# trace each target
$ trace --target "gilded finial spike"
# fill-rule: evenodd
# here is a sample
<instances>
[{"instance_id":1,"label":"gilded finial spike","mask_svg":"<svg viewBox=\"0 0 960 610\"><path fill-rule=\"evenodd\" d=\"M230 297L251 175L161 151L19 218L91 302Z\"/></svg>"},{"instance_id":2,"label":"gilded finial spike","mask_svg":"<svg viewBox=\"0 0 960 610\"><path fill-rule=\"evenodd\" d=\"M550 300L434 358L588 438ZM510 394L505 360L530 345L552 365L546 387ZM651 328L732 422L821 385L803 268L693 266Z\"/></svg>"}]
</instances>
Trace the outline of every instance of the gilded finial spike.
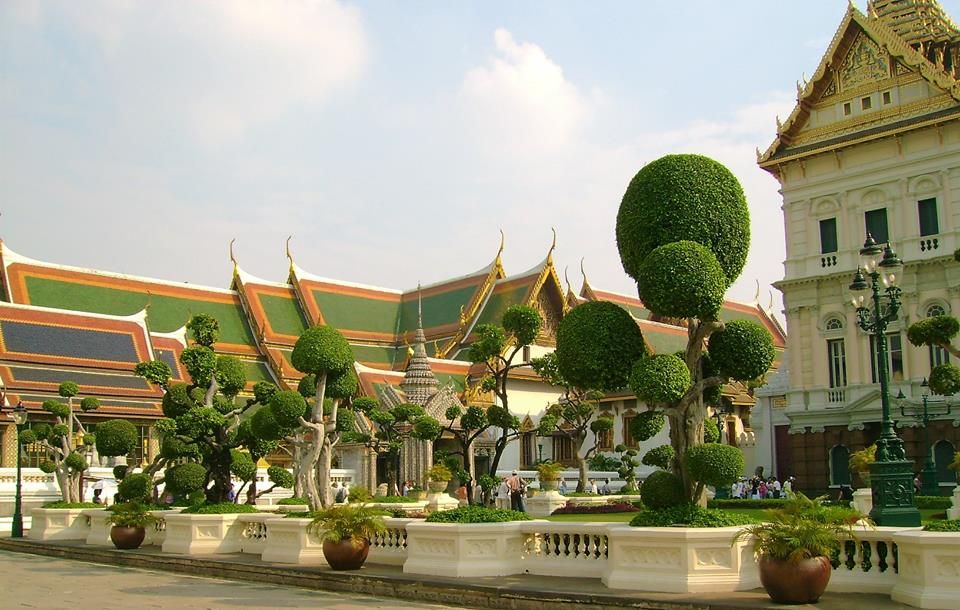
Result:
<instances>
[{"instance_id":1,"label":"gilded finial spike","mask_svg":"<svg viewBox=\"0 0 960 610\"><path fill-rule=\"evenodd\" d=\"M499 249L497 255L498 257L503 253L505 244L505 237L504 232L501 228L499 231L501 236L501 239Z\"/></svg>"},{"instance_id":2,"label":"gilded finial spike","mask_svg":"<svg viewBox=\"0 0 960 610\"><path fill-rule=\"evenodd\" d=\"M760 284L759 279L756 279L756 291L754 301L754 303L759 305L760 291Z\"/></svg>"},{"instance_id":3,"label":"gilded finial spike","mask_svg":"<svg viewBox=\"0 0 960 610\"><path fill-rule=\"evenodd\" d=\"M292 268L293 260L290 248L290 242L293 236L294 235L289 235L285 242L286 255Z\"/></svg>"},{"instance_id":4,"label":"gilded finial spike","mask_svg":"<svg viewBox=\"0 0 960 610\"><path fill-rule=\"evenodd\" d=\"M232 238L229 244L229 251L230 259L234 266L235 270L237 269L238 263L234 253L234 244L237 238Z\"/></svg>"},{"instance_id":5,"label":"gilded finial spike","mask_svg":"<svg viewBox=\"0 0 960 610\"><path fill-rule=\"evenodd\" d=\"M419 281L418 283L417 289L418 293L418 329L422 329L423 326L422 321L422 294L421 285Z\"/></svg>"},{"instance_id":6,"label":"gilded finial spike","mask_svg":"<svg viewBox=\"0 0 960 610\"><path fill-rule=\"evenodd\" d=\"M556 243L557 233L555 228L551 226L551 230L553 234L552 244L548 253L548 259L552 257L552 254L556 247Z\"/></svg>"},{"instance_id":7,"label":"gilded finial spike","mask_svg":"<svg viewBox=\"0 0 960 610\"><path fill-rule=\"evenodd\" d=\"M570 282L568 275L568 266L565 266L564 271L564 278L566 285L568 294L572 292L572 290Z\"/></svg>"},{"instance_id":8,"label":"gilded finial spike","mask_svg":"<svg viewBox=\"0 0 960 610\"><path fill-rule=\"evenodd\" d=\"M756 146L755 151L756 156L758 163L762 158L762 154L758 146L757 148Z\"/></svg>"},{"instance_id":9,"label":"gilded finial spike","mask_svg":"<svg viewBox=\"0 0 960 610\"><path fill-rule=\"evenodd\" d=\"M770 290L769 292L768 290L769 297L768 312L772 312L774 308L774 296L772 292L772 290Z\"/></svg>"}]
</instances>

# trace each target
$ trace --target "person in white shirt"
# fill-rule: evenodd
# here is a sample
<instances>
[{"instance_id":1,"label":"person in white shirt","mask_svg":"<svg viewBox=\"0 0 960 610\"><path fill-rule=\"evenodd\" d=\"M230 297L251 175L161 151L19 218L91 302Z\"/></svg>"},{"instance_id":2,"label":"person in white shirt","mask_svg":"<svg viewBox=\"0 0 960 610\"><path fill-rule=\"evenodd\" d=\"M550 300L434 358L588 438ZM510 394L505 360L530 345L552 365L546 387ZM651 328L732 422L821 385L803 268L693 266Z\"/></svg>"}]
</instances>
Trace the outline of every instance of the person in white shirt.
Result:
<instances>
[{"instance_id":1,"label":"person in white shirt","mask_svg":"<svg viewBox=\"0 0 960 610\"><path fill-rule=\"evenodd\" d=\"M588 487L587 491L590 493L599 495L599 490L597 485L595 481L591 479L588 483Z\"/></svg>"},{"instance_id":2,"label":"person in white shirt","mask_svg":"<svg viewBox=\"0 0 960 610\"><path fill-rule=\"evenodd\" d=\"M510 507L510 489L505 478L498 487L496 497L496 508L509 509Z\"/></svg>"}]
</instances>

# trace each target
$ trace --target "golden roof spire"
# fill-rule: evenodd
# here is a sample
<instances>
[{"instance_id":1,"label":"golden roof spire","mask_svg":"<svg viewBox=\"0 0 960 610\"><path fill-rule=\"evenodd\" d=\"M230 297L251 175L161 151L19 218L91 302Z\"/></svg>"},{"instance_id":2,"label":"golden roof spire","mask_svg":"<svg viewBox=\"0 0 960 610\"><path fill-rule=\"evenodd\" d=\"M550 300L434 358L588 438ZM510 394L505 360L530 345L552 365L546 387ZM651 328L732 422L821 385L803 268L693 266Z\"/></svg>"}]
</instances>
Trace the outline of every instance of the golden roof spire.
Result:
<instances>
[{"instance_id":1,"label":"golden roof spire","mask_svg":"<svg viewBox=\"0 0 960 610\"><path fill-rule=\"evenodd\" d=\"M288 259L290 267L291 273L294 266L294 261L291 253L290 246L290 242L293 236L291 233L286 240L285 245L286 255Z\"/></svg>"},{"instance_id":2,"label":"golden roof spire","mask_svg":"<svg viewBox=\"0 0 960 610\"><path fill-rule=\"evenodd\" d=\"M235 256L233 247L236 240L236 238L232 238L229 244L229 253L230 259L234 266L234 274L237 274L238 270L238 262Z\"/></svg>"},{"instance_id":3,"label":"golden roof spire","mask_svg":"<svg viewBox=\"0 0 960 610\"><path fill-rule=\"evenodd\" d=\"M551 230L553 234L553 238L552 243L547 256L547 261L552 264L552 255L556 247L557 233L555 228L551 226Z\"/></svg>"}]
</instances>

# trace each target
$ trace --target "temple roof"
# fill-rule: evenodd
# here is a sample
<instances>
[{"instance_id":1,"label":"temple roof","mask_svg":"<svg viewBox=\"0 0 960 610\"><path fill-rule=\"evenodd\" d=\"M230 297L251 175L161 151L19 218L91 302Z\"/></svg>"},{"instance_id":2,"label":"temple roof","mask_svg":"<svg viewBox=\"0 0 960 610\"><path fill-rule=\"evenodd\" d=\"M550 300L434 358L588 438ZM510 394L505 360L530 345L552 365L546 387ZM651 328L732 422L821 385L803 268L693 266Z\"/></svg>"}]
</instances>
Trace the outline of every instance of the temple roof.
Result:
<instances>
[{"instance_id":1,"label":"temple roof","mask_svg":"<svg viewBox=\"0 0 960 610\"><path fill-rule=\"evenodd\" d=\"M759 166L776 173L778 164L810 154L832 150L854 142L870 140L960 116L960 82L956 79L960 71L960 35L939 4L932 0L876 0L870 3L869 16L862 13L851 3L837 31L811 79L797 85L797 105L784 122L777 118L777 137L764 153L757 152ZM871 95L885 89L886 96L873 100ZM926 83L927 89L910 88L916 82ZM869 104L861 106L863 98L871 98Z\"/></svg>"}]
</instances>

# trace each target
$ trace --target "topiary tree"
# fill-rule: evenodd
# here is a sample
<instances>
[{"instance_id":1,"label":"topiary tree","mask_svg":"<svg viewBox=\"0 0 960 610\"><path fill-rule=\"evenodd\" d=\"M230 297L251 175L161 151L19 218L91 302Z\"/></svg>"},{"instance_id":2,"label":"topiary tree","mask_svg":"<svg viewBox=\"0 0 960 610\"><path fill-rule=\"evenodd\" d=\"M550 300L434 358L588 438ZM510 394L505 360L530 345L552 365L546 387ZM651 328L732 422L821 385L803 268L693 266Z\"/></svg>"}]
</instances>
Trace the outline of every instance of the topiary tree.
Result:
<instances>
[{"instance_id":1,"label":"topiary tree","mask_svg":"<svg viewBox=\"0 0 960 610\"><path fill-rule=\"evenodd\" d=\"M534 342L543 325L543 318L535 308L525 305L513 305L507 309L502 318L502 326L487 324L477 325L473 332L477 338L468 350L468 357L472 363L484 365L485 373L480 382L481 389L492 392L499 404L491 405L487 410L487 419L492 427L500 428L500 434L496 441L494 454L490 464L489 475L496 476L503 453L510 442L519 436L519 418L511 414L509 407L508 382L511 371L528 365L523 362L515 362L516 356Z\"/></svg>"},{"instance_id":2,"label":"topiary tree","mask_svg":"<svg viewBox=\"0 0 960 610\"><path fill-rule=\"evenodd\" d=\"M55 425L39 424L32 426L31 444L39 444L45 454L45 473L54 474L61 493L62 500L66 502L83 502L82 476L88 467L86 454L91 446L87 439L94 440L95 436L88 433L73 408L74 399L79 393L79 387L75 382L65 381L58 386L58 394L67 401L46 400L41 407L55 418ZM99 407L99 401L92 397L86 397L81 402L81 410L86 413ZM83 441L79 448L76 444L75 440L79 436Z\"/></svg>"},{"instance_id":3,"label":"topiary tree","mask_svg":"<svg viewBox=\"0 0 960 610\"><path fill-rule=\"evenodd\" d=\"M686 500L687 496L681 480L674 473L664 470L657 470L649 475L644 481L640 488L641 499L646 507L656 510L683 504Z\"/></svg>"},{"instance_id":4,"label":"topiary tree","mask_svg":"<svg viewBox=\"0 0 960 610\"><path fill-rule=\"evenodd\" d=\"M960 350L951 343L960 331L960 322L954 316L941 315L926 318L914 323L908 328L907 335L909 341L915 346L928 346L942 348L956 357L960 357ZM942 364L935 367L931 372L929 380L929 385L932 392L941 395L951 395L960 391L960 368L950 364Z\"/></svg>"},{"instance_id":5,"label":"topiary tree","mask_svg":"<svg viewBox=\"0 0 960 610\"><path fill-rule=\"evenodd\" d=\"M123 477L120 481L117 492L122 501L134 501L146 503L151 500L153 493L153 480L151 476L143 473L133 473Z\"/></svg>"},{"instance_id":6,"label":"topiary tree","mask_svg":"<svg viewBox=\"0 0 960 610\"><path fill-rule=\"evenodd\" d=\"M636 458L638 453L636 450L627 448L624 444L618 444L614 450L618 455L620 459L620 463L617 468L618 475L625 484L621 491L623 493L636 493L639 491L636 480L636 469L639 464Z\"/></svg>"},{"instance_id":7,"label":"topiary tree","mask_svg":"<svg viewBox=\"0 0 960 610\"><path fill-rule=\"evenodd\" d=\"M344 412L359 385L353 366L354 359L350 346L341 334L331 327L322 325L309 328L298 339L291 354L291 361L294 367L311 379L300 384L300 392L284 391L271 396L266 408L258 411L251 420L251 430L257 437L276 440L283 439L293 447L295 487L295 494L308 498L312 511L332 506L334 501L330 480L330 474L334 448L340 442L342 433L354 431L353 414ZM306 402L304 395L312 398L311 405Z\"/></svg>"},{"instance_id":8,"label":"topiary tree","mask_svg":"<svg viewBox=\"0 0 960 610\"><path fill-rule=\"evenodd\" d=\"M218 503L226 501L231 483L231 468L235 449L248 448L255 440L251 435L240 433L241 423L261 402L268 393L259 392L244 401L236 397L247 383L242 362L233 356L217 356L212 349L219 336L219 324L215 318L203 313L192 317L186 326L193 343L181 352L180 359L190 378L190 383L171 383L172 372L167 364L159 360L142 362L135 367L135 374L164 389L162 408L165 418L157 421L153 427L160 437L160 454L143 470L151 479L168 465L184 461L194 462L201 467L187 470L195 474L203 471L205 479L195 491L204 490L209 502ZM167 467L165 477L174 470Z\"/></svg>"},{"instance_id":9,"label":"topiary tree","mask_svg":"<svg viewBox=\"0 0 960 610\"><path fill-rule=\"evenodd\" d=\"M749 249L749 212L742 188L731 172L720 163L699 155L667 155L643 167L629 184L618 211L616 231L617 243L624 270L638 282L638 292L646 307L657 317L679 319L688 332L687 348L679 355L660 355L634 364L629 386L655 415L634 420L638 440L652 437L665 416L670 425L670 438L674 453L670 467L683 490L683 500L703 505L704 471L691 472L688 452L703 443L707 404L717 400L717 388L732 380L749 381L766 374L775 356L771 334L754 322L740 321L725 324L717 318L726 288L740 275Z\"/></svg>"},{"instance_id":10,"label":"topiary tree","mask_svg":"<svg viewBox=\"0 0 960 610\"><path fill-rule=\"evenodd\" d=\"M577 306L564 316L558 328L556 351L531 362L534 369L547 383L564 389L558 403L550 407L540 421L539 431L541 435L563 435L570 438L575 448L579 474L577 492L586 490L588 471L588 460L598 450L599 434L613 430L612 418L598 416L599 399L607 392L616 392L626 387L632 363L646 354L646 347L638 326L626 311L612 303L601 301L593 301ZM589 432L593 432L593 443L588 445L587 441Z\"/></svg>"},{"instance_id":11,"label":"topiary tree","mask_svg":"<svg viewBox=\"0 0 960 610\"><path fill-rule=\"evenodd\" d=\"M742 475L745 465L743 454L737 447L716 443L706 443L689 447L684 457L688 472L697 483L698 488L695 494L699 495L703 492L704 486L709 485L719 489L728 487Z\"/></svg>"}]
</instances>

